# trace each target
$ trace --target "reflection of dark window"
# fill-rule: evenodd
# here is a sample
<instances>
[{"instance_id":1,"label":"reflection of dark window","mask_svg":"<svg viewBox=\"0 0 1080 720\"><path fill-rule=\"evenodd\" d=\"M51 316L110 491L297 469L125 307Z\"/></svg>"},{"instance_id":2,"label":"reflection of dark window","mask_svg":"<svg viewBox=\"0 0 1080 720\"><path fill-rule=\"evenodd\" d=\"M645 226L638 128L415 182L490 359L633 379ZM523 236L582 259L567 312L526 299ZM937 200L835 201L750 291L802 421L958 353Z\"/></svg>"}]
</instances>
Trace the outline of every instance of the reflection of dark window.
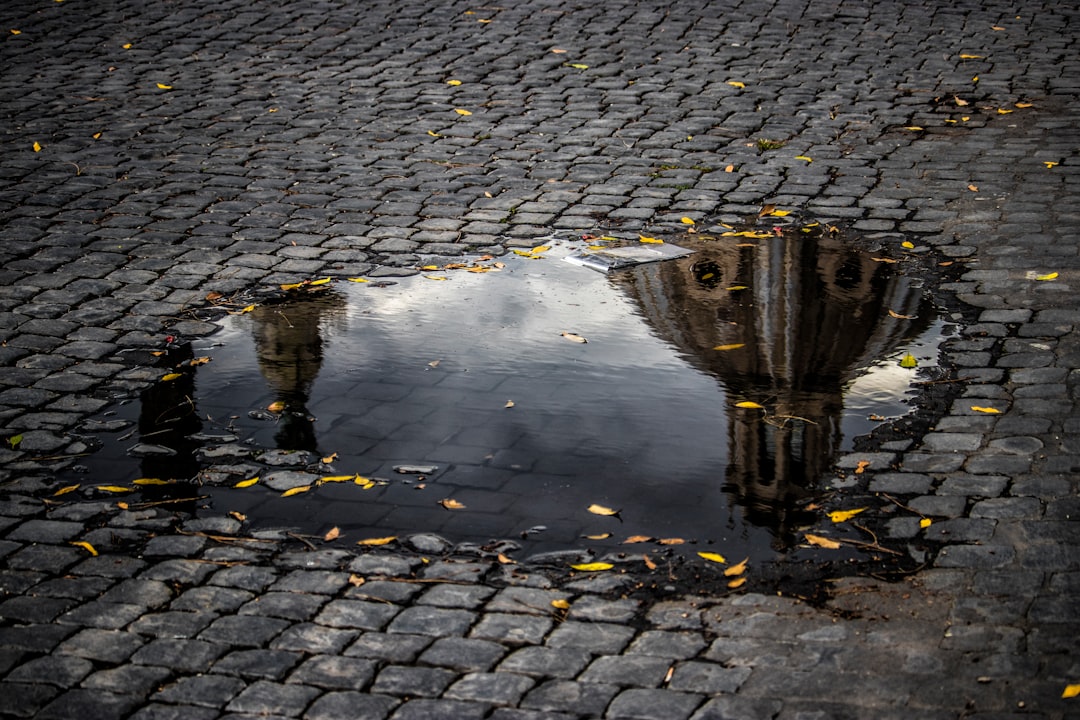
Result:
<instances>
[{"instance_id":1,"label":"reflection of dark window","mask_svg":"<svg viewBox=\"0 0 1080 720\"><path fill-rule=\"evenodd\" d=\"M716 287L720 284L722 276L722 272L718 263L710 260L703 260L693 264L690 269L693 276L698 285L706 289L712 289Z\"/></svg>"},{"instance_id":2,"label":"reflection of dark window","mask_svg":"<svg viewBox=\"0 0 1080 720\"><path fill-rule=\"evenodd\" d=\"M857 287L861 280L862 270L861 261L858 256L850 255L838 269L835 276L835 282L837 286L846 289L851 289Z\"/></svg>"}]
</instances>

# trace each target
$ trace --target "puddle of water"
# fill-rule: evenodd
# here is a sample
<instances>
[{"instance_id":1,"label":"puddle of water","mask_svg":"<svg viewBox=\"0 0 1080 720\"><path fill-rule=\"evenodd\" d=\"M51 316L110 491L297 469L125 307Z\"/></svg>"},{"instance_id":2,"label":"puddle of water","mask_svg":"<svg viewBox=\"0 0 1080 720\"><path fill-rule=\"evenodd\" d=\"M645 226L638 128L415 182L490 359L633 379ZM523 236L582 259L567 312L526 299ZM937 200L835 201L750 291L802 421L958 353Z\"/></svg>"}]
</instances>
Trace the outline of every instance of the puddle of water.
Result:
<instances>
[{"instance_id":1,"label":"puddle of water","mask_svg":"<svg viewBox=\"0 0 1080 720\"><path fill-rule=\"evenodd\" d=\"M608 550L630 535L684 539L731 556L773 561L796 541L795 531L815 518L801 509L816 495L835 455L874 426L867 416L903 416L912 373L897 366L899 356L912 351L924 366L933 364L941 328L918 282L831 237L791 234L746 243L686 241L699 252L690 257L637 267L607 276L556 259L568 246L556 247L541 260L509 257L502 272L448 271L406 278L387 288L340 282L327 291L230 318L222 331L193 349L214 360L169 383L159 383L119 412L137 421L143 441L173 448L177 455L129 460L117 442L87 462L96 478L121 483L139 477L202 478L214 510L243 512L255 526L289 526L320 534L337 525L347 540L431 531L454 542L514 538L532 552L589 546ZM264 486L273 474L305 467L263 467L235 454L272 449L311 452L307 469L333 476L360 474L386 483L333 482L287 498ZM394 472L402 464L438 466L422 476ZM619 517L601 517L586 511L594 503L621 510ZM283 403L285 411L268 419L250 418L273 403ZM252 488L231 487L251 473L265 478ZM232 466L233 475L205 471L206 465ZM449 497L465 507L450 511L437 503ZM737 408L739 401L759 402L765 409ZM235 435L239 443L222 443L215 435ZM581 537L613 532L606 542ZM561 333L575 333L588 341L575 343ZM294 460L302 453L276 454L277 459Z\"/></svg>"}]
</instances>

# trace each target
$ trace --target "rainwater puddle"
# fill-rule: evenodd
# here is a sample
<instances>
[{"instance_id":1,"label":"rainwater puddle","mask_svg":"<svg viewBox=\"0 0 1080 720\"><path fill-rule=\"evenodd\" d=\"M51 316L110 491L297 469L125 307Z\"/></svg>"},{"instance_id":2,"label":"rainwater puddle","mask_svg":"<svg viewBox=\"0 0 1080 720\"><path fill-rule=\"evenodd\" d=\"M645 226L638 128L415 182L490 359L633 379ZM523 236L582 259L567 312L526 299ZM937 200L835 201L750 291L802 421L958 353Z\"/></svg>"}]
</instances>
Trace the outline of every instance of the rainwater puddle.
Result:
<instances>
[{"instance_id":1,"label":"rainwater puddle","mask_svg":"<svg viewBox=\"0 0 1080 720\"><path fill-rule=\"evenodd\" d=\"M213 360L153 387L116 413L137 423L143 442L171 447L175 456L132 459L125 453L140 437L111 441L86 463L95 480L122 483L143 477L199 480L200 507L243 513L254 528L289 527L320 535L337 526L345 541L432 532L456 543L512 538L528 553L586 547L608 552L629 536L685 539L693 549L775 561L797 542L796 530L815 519L804 507L821 493L836 455L876 424L868 417L906 415L913 371L898 367L898 358L911 351L924 367L935 364L942 329L919 281L828 236L788 234L745 243L679 239L695 255L604 274L559 260L582 242L558 243L539 260L507 255L501 272L474 273L459 270L428 272L384 286L339 281L320 291L229 318L221 332L195 343L193 353ZM309 486L318 474L336 479L287 497L281 492L292 485ZM593 503L621 511L611 518L588 512ZM260 482L240 489L235 483L257 475ZM176 494L165 485L148 499ZM274 402L285 405L282 413L265 412ZM736 407L747 400L765 409ZM446 510L444 499L464 506ZM422 472L399 473L402 464Z\"/></svg>"}]
</instances>

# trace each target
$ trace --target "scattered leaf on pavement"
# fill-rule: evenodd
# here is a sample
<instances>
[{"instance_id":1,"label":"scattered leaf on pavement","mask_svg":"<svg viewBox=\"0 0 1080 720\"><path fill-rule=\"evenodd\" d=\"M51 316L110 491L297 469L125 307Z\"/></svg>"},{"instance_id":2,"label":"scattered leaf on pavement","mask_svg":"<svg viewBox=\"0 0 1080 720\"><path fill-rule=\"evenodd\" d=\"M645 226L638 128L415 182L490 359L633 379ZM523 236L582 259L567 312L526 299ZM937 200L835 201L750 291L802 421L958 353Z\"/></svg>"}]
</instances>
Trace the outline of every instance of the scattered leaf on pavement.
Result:
<instances>
[{"instance_id":1,"label":"scattered leaf on pavement","mask_svg":"<svg viewBox=\"0 0 1080 720\"><path fill-rule=\"evenodd\" d=\"M971 406L971 410L982 413L989 414L999 414L1002 412L994 407Z\"/></svg>"},{"instance_id":2,"label":"scattered leaf on pavement","mask_svg":"<svg viewBox=\"0 0 1080 720\"><path fill-rule=\"evenodd\" d=\"M95 486L94 489L100 491L114 493L123 493L132 492L131 488L126 487L122 486L108 485L104 485L102 486Z\"/></svg>"},{"instance_id":3,"label":"scattered leaf on pavement","mask_svg":"<svg viewBox=\"0 0 1080 720\"><path fill-rule=\"evenodd\" d=\"M839 510L828 513L830 520L834 523L841 523L865 511L867 508L862 508L847 510Z\"/></svg>"},{"instance_id":4,"label":"scattered leaf on pavement","mask_svg":"<svg viewBox=\"0 0 1080 720\"><path fill-rule=\"evenodd\" d=\"M907 315L901 314L889 309L888 311L888 315L893 318L898 319L915 319L916 316L912 315Z\"/></svg>"},{"instance_id":5,"label":"scattered leaf on pavement","mask_svg":"<svg viewBox=\"0 0 1080 720\"><path fill-rule=\"evenodd\" d=\"M1052 272L1050 273L1041 275L1037 275L1035 279L1039 281L1049 281L1054 280L1058 278L1058 272Z\"/></svg>"},{"instance_id":6,"label":"scattered leaf on pavement","mask_svg":"<svg viewBox=\"0 0 1080 720\"><path fill-rule=\"evenodd\" d=\"M682 538L662 538L656 541L659 545L678 545L685 544L686 541Z\"/></svg>"},{"instance_id":7,"label":"scattered leaf on pavement","mask_svg":"<svg viewBox=\"0 0 1080 720\"><path fill-rule=\"evenodd\" d=\"M639 240L641 243L652 244L663 244L663 240L657 238L639 235Z\"/></svg>"},{"instance_id":8,"label":"scattered leaf on pavement","mask_svg":"<svg viewBox=\"0 0 1080 720\"><path fill-rule=\"evenodd\" d=\"M74 541L70 543L71 545L83 548L93 556L97 556L100 554L98 552L91 543L84 541Z\"/></svg>"},{"instance_id":9,"label":"scattered leaf on pavement","mask_svg":"<svg viewBox=\"0 0 1080 720\"><path fill-rule=\"evenodd\" d=\"M733 343L731 344L727 344L715 346L712 350L719 351L728 351L737 349L745 347L745 343Z\"/></svg>"},{"instance_id":10,"label":"scattered leaf on pavement","mask_svg":"<svg viewBox=\"0 0 1080 720\"><path fill-rule=\"evenodd\" d=\"M437 502L446 509L451 510L457 510L464 509L465 505L459 501L450 498L446 498Z\"/></svg>"},{"instance_id":11,"label":"scattered leaf on pavement","mask_svg":"<svg viewBox=\"0 0 1080 720\"><path fill-rule=\"evenodd\" d=\"M1067 684L1062 693L1061 698L1068 699L1080 696L1080 684Z\"/></svg>"},{"instance_id":12,"label":"scattered leaf on pavement","mask_svg":"<svg viewBox=\"0 0 1080 720\"><path fill-rule=\"evenodd\" d=\"M570 608L570 604L567 600L563 599L557 599L550 602L551 606L557 609L563 610L567 610Z\"/></svg>"},{"instance_id":13,"label":"scattered leaf on pavement","mask_svg":"<svg viewBox=\"0 0 1080 720\"><path fill-rule=\"evenodd\" d=\"M919 523L919 527L924 529L931 526L932 522L931 518L921 518Z\"/></svg>"},{"instance_id":14,"label":"scattered leaf on pavement","mask_svg":"<svg viewBox=\"0 0 1080 720\"><path fill-rule=\"evenodd\" d=\"M603 540L612 537L612 533L599 533L601 534L584 535L583 538L593 540Z\"/></svg>"},{"instance_id":15,"label":"scattered leaf on pavement","mask_svg":"<svg viewBox=\"0 0 1080 720\"><path fill-rule=\"evenodd\" d=\"M570 566L572 569L585 572L592 572L608 570L614 567L612 564L603 562L596 562L592 563L576 564Z\"/></svg>"},{"instance_id":16,"label":"scattered leaf on pavement","mask_svg":"<svg viewBox=\"0 0 1080 720\"><path fill-rule=\"evenodd\" d=\"M698 556L704 559L715 563L726 564L727 562L726 558L719 553L707 552L697 552Z\"/></svg>"},{"instance_id":17,"label":"scattered leaf on pavement","mask_svg":"<svg viewBox=\"0 0 1080 720\"><path fill-rule=\"evenodd\" d=\"M312 486L309 485L305 486L300 486L289 489L281 493L281 497L288 497L299 494L307 492L311 489Z\"/></svg>"},{"instance_id":18,"label":"scattered leaf on pavement","mask_svg":"<svg viewBox=\"0 0 1080 720\"><path fill-rule=\"evenodd\" d=\"M251 478L237 482L234 486L236 488L246 488L254 485L258 483L260 478L257 476Z\"/></svg>"},{"instance_id":19,"label":"scattered leaf on pavement","mask_svg":"<svg viewBox=\"0 0 1080 720\"><path fill-rule=\"evenodd\" d=\"M917 367L917 359L911 354L907 352L900 361L900 367L905 368L913 368Z\"/></svg>"},{"instance_id":20,"label":"scattered leaf on pavement","mask_svg":"<svg viewBox=\"0 0 1080 720\"><path fill-rule=\"evenodd\" d=\"M640 535L635 535L627 538L626 540L622 541L622 544L634 544L639 543L648 542L652 540L652 536Z\"/></svg>"},{"instance_id":21,"label":"scattered leaf on pavement","mask_svg":"<svg viewBox=\"0 0 1080 720\"><path fill-rule=\"evenodd\" d=\"M859 460L855 470L855 474L860 474L864 473L866 469L870 467L871 462L866 460Z\"/></svg>"},{"instance_id":22,"label":"scattered leaf on pavement","mask_svg":"<svg viewBox=\"0 0 1080 720\"><path fill-rule=\"evenodd\" d=\"M357 542L356 544L366 546L381 546L386 545L396 540L398 536L387 536L383 537L377 537L364 539Z\"/></svg>"},{"instance_id":23,"label":"scattered leaf on pavement","mask_svg":"<svg viewBox=\"0 0 1080 720\"><path fill-rule=\"evenodd\" d=\"M604 516L617 516L621 511L596 504L592 504L586 509L591 513Z\"/></svg>"},{"instance_id":24,"label":"scattered leaf on pavement","mask_svg":"<svg viewBox=\"0 0 1080 720\"><path fill-rule=\"evenodd\" d=\"M164 375L161 379L162 382L167 382L175 380L182 377L182 373L169 373Z\"/></svg>"}]
</instances>

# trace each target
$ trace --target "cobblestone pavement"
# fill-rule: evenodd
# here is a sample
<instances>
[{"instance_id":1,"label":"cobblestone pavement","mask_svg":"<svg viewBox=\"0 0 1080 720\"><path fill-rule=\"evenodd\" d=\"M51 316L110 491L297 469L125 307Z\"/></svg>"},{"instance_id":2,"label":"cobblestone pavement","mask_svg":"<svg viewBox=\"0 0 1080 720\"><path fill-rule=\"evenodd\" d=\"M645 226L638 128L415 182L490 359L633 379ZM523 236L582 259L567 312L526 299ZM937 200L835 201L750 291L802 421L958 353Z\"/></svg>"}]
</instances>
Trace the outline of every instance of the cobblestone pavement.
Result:
<instances>
[{"instance_id":1,"label":"cobblestone pavement","mask_svg":"<svg viewBox=\"0 0 1080 720\"><path fill-rule=\"evenodd\" d=\"M7 443L0 453L0 715L47 718L611 718L1080 718L1080 700L1061 697L1079 679L1080 413L1079 281L1080 16L1068 2L788 0L695 2L530 0L500 6L394 0L33 2L2 4L0 207L0 420ZM127 366L121 352L209 334L215 327L192 313L208 295L315 277L411 273L420 256L533 245L552 230L671 230L684 215L711 221L756 214L763 203L799 208L964 265L950 291L977 310L945 351L967 382L933 431L859 475L852 492L902 503L882 542L938 542L925 570L898 582L842 579L821 606L760 592L639 599L622 585L633 573L561 577L538 566L509 572L490 559L356 552L249 533L232 517L184 519L161 507L118 509L115 499L56 492L55 470L87 447L76 426L118 392L130 392L165 372Z\"/></svg>"}]
</instances>

